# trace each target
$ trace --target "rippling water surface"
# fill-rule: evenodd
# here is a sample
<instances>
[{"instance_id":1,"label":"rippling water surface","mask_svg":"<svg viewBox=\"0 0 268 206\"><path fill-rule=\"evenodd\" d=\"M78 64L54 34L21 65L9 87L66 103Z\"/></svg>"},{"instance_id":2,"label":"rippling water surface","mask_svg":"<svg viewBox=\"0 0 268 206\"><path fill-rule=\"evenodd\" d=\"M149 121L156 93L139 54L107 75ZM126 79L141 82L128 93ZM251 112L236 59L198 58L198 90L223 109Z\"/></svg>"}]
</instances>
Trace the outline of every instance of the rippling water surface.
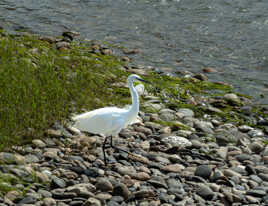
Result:
<instances>
[{"instance_id":1,"label":"rippling water surface","mask_svg":"<svg viewBox=\"0 0 268 206\"><path fill-rule=\"evenodd\" d=\"M0 25L7 29L12 30L24 29L37 33L49 35L57 35L66 30L75 30L81 33L82 38L105 40L121 45L131 49L136 48L140 53L132 56L137 64L154 66L159 68L168 67L178 70L187 70L197 72L208 66L216 68L220 73L207 74L211 80L228 82L234 85L238 91L252 95L261 103L268 104L268 0L262 0L153 0L133 0L129 1L123 0L72 0L68 1L64 0L1 0L0 5ZM264 94L264 98L259 97Z\"/></svg>"}]
</instances>

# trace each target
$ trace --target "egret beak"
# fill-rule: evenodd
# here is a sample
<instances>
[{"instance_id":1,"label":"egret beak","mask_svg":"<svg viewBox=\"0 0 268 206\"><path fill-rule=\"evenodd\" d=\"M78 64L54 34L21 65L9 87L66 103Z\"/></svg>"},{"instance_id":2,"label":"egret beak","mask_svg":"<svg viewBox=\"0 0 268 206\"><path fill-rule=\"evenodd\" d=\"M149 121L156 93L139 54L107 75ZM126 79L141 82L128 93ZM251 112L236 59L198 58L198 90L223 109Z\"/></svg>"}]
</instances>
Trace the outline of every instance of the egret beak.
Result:
<instances>
[{"instance_id":1,"label":"egret beak","mask_svg":"<svg viewBox=\"0 0 268 206\"><path fill-rule=\"evenodd\" d=\"M139 78L136 79L142 82L149 83L147 84L152 84L152 83L146 80Z\"/></svg>"}]
</instances>

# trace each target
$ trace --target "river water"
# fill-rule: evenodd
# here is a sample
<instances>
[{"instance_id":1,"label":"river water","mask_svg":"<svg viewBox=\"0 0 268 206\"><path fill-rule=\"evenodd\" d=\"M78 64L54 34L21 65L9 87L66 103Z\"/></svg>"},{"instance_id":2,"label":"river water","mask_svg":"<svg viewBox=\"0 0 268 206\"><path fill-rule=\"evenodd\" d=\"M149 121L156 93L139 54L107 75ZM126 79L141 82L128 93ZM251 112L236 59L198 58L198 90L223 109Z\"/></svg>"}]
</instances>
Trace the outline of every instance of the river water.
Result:
<instances>
[{"instance_id":1,"label":"river water","mask_svg":"<svg viewBox=\"0 0 268 206\"><path fill-rule=\"evenodd\" d=\"M186 70L200 73L205 66L215 68L220 72L207 74L210 80L227 82L233 85L237 91L251 95L259 102L264 104L268 104L268 0L262 0L142 0L53 0L1 0L0 5L0 25L9 30L24 30L47 35L60 35L62 31L71 30L79 31L81 38L106 40L114 44L123 46L130 49L136 49L141 52L131 56L137 64L153 66L159 68L168 67L175 71Z\"/></svg>"}]
</instances>

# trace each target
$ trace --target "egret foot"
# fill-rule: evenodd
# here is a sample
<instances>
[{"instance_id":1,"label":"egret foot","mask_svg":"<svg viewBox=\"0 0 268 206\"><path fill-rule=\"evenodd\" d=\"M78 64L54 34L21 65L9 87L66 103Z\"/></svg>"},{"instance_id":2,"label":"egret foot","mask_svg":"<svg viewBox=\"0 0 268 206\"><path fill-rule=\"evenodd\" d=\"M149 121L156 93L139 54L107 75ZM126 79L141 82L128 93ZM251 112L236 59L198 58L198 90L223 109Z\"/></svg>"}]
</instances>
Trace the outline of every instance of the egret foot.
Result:
<instances>
[{"instance_id":1,"label":"egret foot","mask_svg":"<svg viewBox=\"0 0 268 206\"><path fill-rule=\"evenodd\" d=\"M107 136L104 141L103 144L102 148L103 152L105 166L107 166L107 162L106 157L105 149L109 148L113 148L115 150L121 151L127 153L129 155L135 156L134 154L130 153L130 152L123 149L117 147L113 145L113 140L111 135L110 138L110 145L107 145L107 139L110 137L108 136Z\"/></svg>"}]
</instances>

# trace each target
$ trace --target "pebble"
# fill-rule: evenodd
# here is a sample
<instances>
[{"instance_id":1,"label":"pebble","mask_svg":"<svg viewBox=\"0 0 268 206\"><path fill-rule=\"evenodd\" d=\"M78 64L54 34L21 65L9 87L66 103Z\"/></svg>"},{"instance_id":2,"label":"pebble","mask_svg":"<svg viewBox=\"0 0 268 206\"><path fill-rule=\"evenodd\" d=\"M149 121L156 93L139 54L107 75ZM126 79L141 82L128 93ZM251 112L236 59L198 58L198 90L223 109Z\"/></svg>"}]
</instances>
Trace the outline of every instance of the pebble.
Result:
<instances>
[{"instance_id":1,"label":"pebble","mask_svg":"<svg viewBox=\"0 0 268 206\"><path fill-rule=\"evenodd\" d=\"M162 168L163 171L170 172L178 173L182 171L185 167L183 165L179 164L170 164L172 165L167 165Z\"/></svg>"},{"instance_id":2,"label":"pebble","mask_svg":"<svg viewBox=\"0 0 268 206\"><path fill-rule=\"evenodd\" d=\"M63 179L59 178L56 176L52 175L52 177L51 175L52 183L56 189L57 188L60 187L61 188L65 188L66 187L66 183Z\"/></svg>"},{"instance_id":3,"label":"pebble","mask_svg":"<svg viewBox=\"0 0 268 206\"><path fill-rule=\"evenodd\" d=\"M18 154L9 153L5 152L0 152L0 162L8 164L25 164L26 160L25 159L22 155Z\"/></svg>"},{"instance_id":4,"label":"pebble","mask_svg":"<svg viewBox=\"0 0 268 206\"><path fill-rule=\"evenodd\" d=\"M157 188L162 187L167 189L168 188L166 183L164 179L160 176L154 176L148 181L146 181Z\"/></svg>"},{"instance_id":5,"label":"pebble","mask_svg":"<svg viewBox=\"0 0 268 206\"><path fill-rule=\"evenodd\" d=\"M102 205L100 200L99 200L95 198L91 198L93 197L90 198L86 201L85 202L83 205L84 206L101 206Z\"/></svg>"},{"instance_id":6,"label":"pebble","mask_svg":"<svg viewBox=\"0 0 268 206\"><path fill-rule=\"evenodd\" d=\"M189 117L194 117L194 113L191 109L185 108L181 108L181 110L180 108L176 114L182 118Z\"/></svg>"},{"instance_id":7,"label":"pebble","mask_svg":"<svg viewBox=\"0 0 268 206\"><path fill-rule=\"evenodd\" d=\"M43 205L46 206L55 206L56 204L56 200L50 197L47 197L43 199Z\"/></svg>"},{"instance_id":8,"label":"pebble","mask_svg":"<svg viewBox=\"0 0 268 206\"><path fill-rule=\"evenodd\" d=\"M130 193L126 185L121 183L120 183L114 187L114 190L113 195L117 196L121 196L125 198L123 199L128 199L128 198L130 194Z\"/></svg>"},{"instance_id":9,"label":"pebble","mask_svg":"<svg viewBox=\"0 0 268 206\"><path fill-rule=\"evenodd\" d=\"M268 182L268 173L259 173L258 176L259 177L264 181Z\"/></svg>"},{"instance_id":10,"label":"pebble","mask_svg":"<svg viewBox=\"0 0 268 206\"><path fill-rule=\"evenodd\" d=\"M98 180L96 186L95 184L96 189L101 190L99 191L106 192L113 191L113 186L110 181L104 178L102 178Z\"/></svg>"},{"instance_id":11,"label":"pebble","mask_svg":"<svg viewBox=\"0 0 268 206\"><path fill-rule=\"evenodd\" d=\"M230 94L226 94L225 93L224 98L231 103L235 104L240 103L240 99L239 98L236 94L232 93L228 93Z\"/></svg>"},{"instance_id":12,"label":"pebble","mask_svg":"<svg viewBox=\"0 0 268 206\"><path fill-rule=\"evenodd\" d=\"M263 148L262 144L261 144L258 142L254 142L249 145L250 150L254 153L257 153L258 154L262 152Z\"/></svg>"},{"instance_id":13,"label":"pebble","mask_svg":"<svg viewBox=\"0 0 268 206\"><path fill-rule=\"evenodd\" d=\"M241 174L238 173L230 169L225 169L223 172L225 176L229 177L238 176L236 177L241 177Z\"/></svg>"},{"instance_id":14,"label":"pebble","mask_svg":"<svg viewBox=\"0 0 268 206\"><path fill-rule=\"evenodd\" d=\"M253 189L246 191L246 194L249 195L256 197L264 197L266 195L266 191L264 190L256 190Z\"/></svg>"},{"instance_id":15,"label":"pebble","mask_svg":"<svg viewBox=\"0 0 268 206\"><path fill-rule=\"evenodd\" d=\"M168 136L164 138L161 141L165 143L165 144L169 144L173 147L176 147L183 148L191 146L192 144L189 140L184 137L176 136Z\"/></svg>"},{"instance_id":16,"label":"pebble","mask_svg":"<svg viewBox=\"0 0 268 206\"><path fill-rule=\"evenodd\" d=\"M47 146L46 145L42 140L36 139L32 141L33 145L39 148L43 148Z\"/></svg>"},{"instance_id":17,"label":"pebble","mask_svg":"<svg viewBox=\"0 0 268 206\"><path fill-rule=\"evenodd\" d=\"M214 193L210 188L210 187L204 184L199 184L197 188L197 194L199 195L206 200L212 200L212 198L213 198L215 194Z\"/></svg>"},{"instance_id":18,"label":"pebble","mask_svg":"<svg viewBox=\"0 0 268 206\"><path fill-rule=\"evenodd\" d=\"M213 134L214 133L212 129L213 129L213 127L212 123L203 121L195 120L194 123L194 127L201 131L209 134Z\"/></svg>"},{"instance_id":19,"label":"pebble","mask_svg":"<svg viewBox=\"0 0 268 206\"><path fill-rule=\"evenodd\" d=\"M144 172L139 172L137 173L136 173L134 178L138 180L145 181L151 179L151 176L148 174Z\"/></svg>"},{"instance_id":20,"label":"pebble","mask_svg":"<svg viewBox=\"0 0 268 206\"><path fill-rule=\"evenodd\" d=\"M201 165L197 167L195 173L196 176L199 176L205 179L209 179L210 176L212 172L212 168L208 165Z\"/></svg>"}]
</instances>

